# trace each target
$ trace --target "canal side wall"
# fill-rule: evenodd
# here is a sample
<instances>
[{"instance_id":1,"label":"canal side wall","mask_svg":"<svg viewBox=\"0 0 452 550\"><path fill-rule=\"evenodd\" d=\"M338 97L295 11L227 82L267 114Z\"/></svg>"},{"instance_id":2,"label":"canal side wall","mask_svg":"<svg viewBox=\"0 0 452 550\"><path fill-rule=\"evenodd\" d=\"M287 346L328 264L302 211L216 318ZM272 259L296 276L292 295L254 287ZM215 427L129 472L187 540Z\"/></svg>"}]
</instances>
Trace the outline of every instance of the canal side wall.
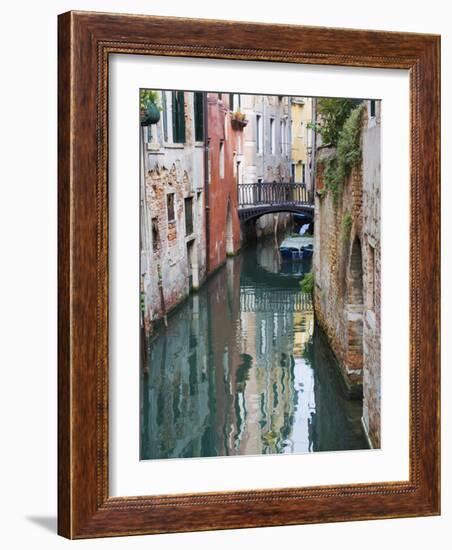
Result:
<instances>
[{"instance_id":1,"label":"canal side wall","mask_svg":"<svg viewBox=\"0 0 452 550\"><path fill-rule=\"evenodd\" d=\"M370 117L368 107L363 110L361 138L362 152L362 162L352 169L336 199L331 191L325 191L323 182L325 162L335 151L329 147L320 147L317 151L317 163L315 209L314 217L315 225L313 267L315 278L314 303L316 318L326 335L336 357L350 396L357 397L363 396L363 424L374 448L380 446L380 226L380 105L377 101L376 117Z\"/></svg>"}]
</instances>

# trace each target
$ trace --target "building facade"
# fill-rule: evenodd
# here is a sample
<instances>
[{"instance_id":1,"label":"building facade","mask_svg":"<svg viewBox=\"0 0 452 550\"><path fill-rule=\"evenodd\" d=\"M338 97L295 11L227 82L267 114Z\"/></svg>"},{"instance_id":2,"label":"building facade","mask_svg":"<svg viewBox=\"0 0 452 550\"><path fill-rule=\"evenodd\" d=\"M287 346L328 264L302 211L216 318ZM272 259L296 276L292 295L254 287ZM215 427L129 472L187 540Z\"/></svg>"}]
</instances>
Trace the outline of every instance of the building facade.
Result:
<instances>
[{"instance_id":1,"label":"building facade","mask_svg":"<svg viewBox=\"0 0 452 550\"><path fill-rule=\"evenodd\" d=\"M234 94L208 93L207 97L208 171L206 192L207 196L207 223L206 227L208 256L208 272L212 273L226 261L227 256L235 254L240 249L240 225L238 217L238 195L237 186L240 182L242 172L243 152L243 127L235 124L234 115Z\"/></svg>"},{"instance_id":2,"label":"building facade","mask_svg":"<svg viewBox=\"0 0 452 550\"><path fill-rule=\"evenodd\" d=\"M199 287L207 274L206 263L205 208L204 186L205 180L204 95L200 93L172 91L159 92L161 113L159 123L141 128L142 169L141 174L141 245L142 307L144 311L144 325L149 328L151 322L162 318L189 293L190 289Z\"/></svg>"},{"instance_id":3,"label":"building facade","mask_svg":"<svg viewBox=\"0 0 452 550\"><path fill-rule=\"evenodd\" d=\"M310 191L312 188L312 172L313 166L312 159L314 138L315 138L313 130L309 126L313 120L314 98L292 97L290 101L291 109L291 181L298 183L304 183Z\"/></svg>"},{"instance_id":4,"label":"building facade","mask_svg":"<svg viewBox=\"0 0 452 550\"><path fill-rule=\"evenodd\" d=\"M290 98L286 96L246 95L240 95L240 107L248 122L244 132L244 154L241 181L244 183L289 182L291 177L291 134L291 119ZM274 232L277 227L282 228L289 222L290 214L267 214L255 221L257 237Z\"/></svg>"}]
</instances>

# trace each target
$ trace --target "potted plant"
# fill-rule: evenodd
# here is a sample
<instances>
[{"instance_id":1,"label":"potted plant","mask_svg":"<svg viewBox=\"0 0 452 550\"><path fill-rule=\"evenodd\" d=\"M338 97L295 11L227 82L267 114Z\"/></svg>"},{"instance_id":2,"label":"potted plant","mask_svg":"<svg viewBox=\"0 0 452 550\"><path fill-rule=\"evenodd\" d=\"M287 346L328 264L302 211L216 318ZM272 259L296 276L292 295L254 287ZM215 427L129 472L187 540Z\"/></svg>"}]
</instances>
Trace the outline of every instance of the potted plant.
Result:
<instances>
[{"instance_id":1,"label":"potted plant","mask_svg":"<svg viewBox=\"0 0 452 550\"><path fill-rule=\"evenodd\" d=\"M157 91L151 90L141 90L140 95L140 120L141 126L148 126L153 124L157 124L160 119L160 115L159 96Z\"/></svg>"},{"instance_id":2,"label":"potted plant","mask_svg":"<svg viewBox=\"0 0 452 550\"><path fill-rule=\"evenodd\" d=\"M242 129L248 124L248 120L246 120L246 115L239 110L231 113L231 123L234 129Z\"/></svg>"}]
</instances>

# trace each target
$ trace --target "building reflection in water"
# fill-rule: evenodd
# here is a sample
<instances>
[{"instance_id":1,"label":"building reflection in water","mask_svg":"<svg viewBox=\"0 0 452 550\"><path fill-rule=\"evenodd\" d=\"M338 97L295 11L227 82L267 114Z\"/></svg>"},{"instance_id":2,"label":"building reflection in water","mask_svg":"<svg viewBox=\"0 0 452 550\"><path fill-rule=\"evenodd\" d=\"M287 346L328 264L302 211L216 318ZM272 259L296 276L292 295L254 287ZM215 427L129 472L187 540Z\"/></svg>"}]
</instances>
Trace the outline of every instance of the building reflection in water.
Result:
<instances>
[{"instance_id":1,"label":"building reflection in water","mask_svg":"<svg viewBox=\"0 0 452 550\"><path fill-rule=\"evenodd\" d=\"M337 373L332 354L318 329L314 329L314 316L310 297L300 292L299 281L301 277L283 266L273 242L243 251L212 276L197 294L191 296L168 318L168 326L157 328L149 345L149 366L141 375L141 459L151 459L309 452L368 448L360 428L361 402L348 400ZM301 265L296 269L309 270L309 265Z\"/></svg>"}]
</instances>

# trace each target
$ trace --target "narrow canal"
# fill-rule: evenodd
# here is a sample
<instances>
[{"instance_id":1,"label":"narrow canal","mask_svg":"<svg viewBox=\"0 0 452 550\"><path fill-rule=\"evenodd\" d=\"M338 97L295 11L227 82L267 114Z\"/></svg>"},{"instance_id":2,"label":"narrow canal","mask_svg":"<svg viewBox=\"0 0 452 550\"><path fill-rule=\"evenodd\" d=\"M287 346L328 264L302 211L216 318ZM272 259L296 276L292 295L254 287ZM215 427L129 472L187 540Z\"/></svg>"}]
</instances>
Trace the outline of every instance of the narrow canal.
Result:
<instances>
[{"instance_id":1,"label":"narrow canal","mask_svg":"<svg viewBox=\"0 0 452 550\"><path fill-rule=\"evenodd\" d=\"M362 406L361 401L347 399L334 359L322 333L315 325L311 297L301 292L299 282L305 272L310 271L310 260L282 263L276 242L270 240L244 250L213 275L200 290L179 306L169 318L167 327L161 326L155 331L149 344L149 365L141 373L141 459L155 459L310 452L361 449L367 448L360 421Z\"/></svg>"}]
</instances>

